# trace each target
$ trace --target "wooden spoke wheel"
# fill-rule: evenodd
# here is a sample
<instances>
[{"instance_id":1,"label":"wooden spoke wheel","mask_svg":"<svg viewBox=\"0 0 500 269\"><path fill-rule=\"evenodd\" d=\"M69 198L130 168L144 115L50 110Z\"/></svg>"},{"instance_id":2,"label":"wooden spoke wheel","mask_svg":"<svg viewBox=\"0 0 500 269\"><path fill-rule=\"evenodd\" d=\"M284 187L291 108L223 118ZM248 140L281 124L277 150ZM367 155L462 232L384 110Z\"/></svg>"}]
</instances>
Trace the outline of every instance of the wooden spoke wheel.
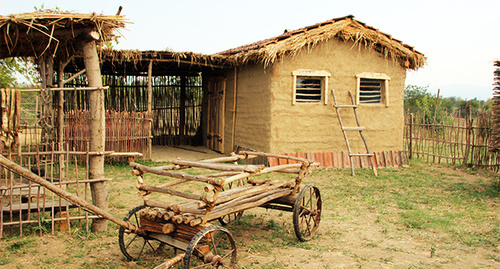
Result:
<instances>
[{"instance_id":1,"label":"wooden spoke wheel","mask_svg":"<svg viewBox=\"0 0 500 269\"><path fill-rule=\"evenodd\" d=\"M321 199L320 192L318 188L312 184L308 184L301 190L295 201L293 209L293 221L295 233L297 237L300 241L309 241L318 229L321 217L321 210L322 204Z\"/></svg>"},{"instance_id":2,"label":"wooden spoke wheel","mask_svg":"<svg viewBox=\"0 0 500 269\"><path fill-rule=\"evenodd\" d=\"M237 256L235 240L227 229L219 226L211 226L202 230L195 235L191 241L186 251L184 259L184 268L188 269L189 268L237 268Z\"/></svg>"},{"instance_id":3,"label":"wooden spoke wheel","mask_svg":"<svg viewBox=\"0 0 500 269\"><path fill-rule=\"evenodd\" d=\"M229 214L222 217L218 218L219 223L224 226L225 226L234 221L240 219L243 214L244 211L240 211L238 212ZM241 181L236 182L232 182L228 184L228 188L231 189L237 184L236 186L242 186L243 184L243 182Z\"/></svg>"},{"instance_id":4,"label":"wooden spoke wheel","mask_svg":"<svg viewBox=\"0 0 500 269\"><path fill-rule=\"evenodd\" d=\"M146 235L139 235L131 232L127 230L123 227L121 227L118 233L120 250L127 259L131 261L136 261L142 258L148 258L162 251L165 245L165 244L159 241L149 237L146 231ZM139 212L146 207L142 205L134 208L125 216L124 221L128 221L133 224L140 228L141 227L139 219Z\"/></svg>"}]
</instances>

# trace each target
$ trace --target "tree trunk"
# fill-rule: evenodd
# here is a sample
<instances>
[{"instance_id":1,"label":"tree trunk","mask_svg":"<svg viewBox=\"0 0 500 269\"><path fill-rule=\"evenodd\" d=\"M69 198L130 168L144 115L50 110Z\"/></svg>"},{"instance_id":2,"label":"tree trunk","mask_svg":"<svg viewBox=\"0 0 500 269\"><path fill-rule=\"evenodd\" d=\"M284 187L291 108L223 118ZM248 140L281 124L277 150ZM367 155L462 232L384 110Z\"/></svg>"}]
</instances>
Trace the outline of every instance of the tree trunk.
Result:
<instances>
[{"instance_id":1,"label":"tree trunk","mask_svg":"<svg viewBox=\"0 0 500 269\"><path fill-rule=\"evenodd\" d=\"M90 102L89 106L91 115L90 132L90 151L97 152L105 152L105 121L104 98L104 94L102 89L90 91L89 96ZM88 41L83 43L83 53L84 61L87 72L89 87L102 87L102 81L95 41ZM94 205L106 211L108 210L108 190L105 182L91 183L92 200ZM90 157L89 168L89 179L95 179L104 178L104 155L95 155ZM103 219L95 219L92 224L92 231L99 232L107 230L107 220Z\"/></svg>"}]
</instances>

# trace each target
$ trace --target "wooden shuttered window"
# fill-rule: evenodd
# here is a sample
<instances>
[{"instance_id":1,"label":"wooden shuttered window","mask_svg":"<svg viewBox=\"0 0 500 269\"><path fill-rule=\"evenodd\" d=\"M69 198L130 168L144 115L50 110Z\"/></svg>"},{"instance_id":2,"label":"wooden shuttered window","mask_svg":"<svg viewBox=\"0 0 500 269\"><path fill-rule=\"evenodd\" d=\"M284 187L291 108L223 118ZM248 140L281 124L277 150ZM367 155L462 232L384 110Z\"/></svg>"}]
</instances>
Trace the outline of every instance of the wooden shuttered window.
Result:
<instances>
[{"instance_id":1,"label":"wooden shuttered window","mask_svg":"<svg viewBox=\"0 0 500 269\"><path fill-rule=\"evenodd\" d=\"M381 103L382 101L382 80L370 79L361 78L360 81L359 102L362 103Z\"/></svg>"},{"instance_id":2,"label":"wooden shuttered window","mask_svg":"<svg viewBox=\"0 0 500 269\"><path fill-rule=\"evenodd\" d=\"M356 75L357 79L357 104L367 104L382 105L389 106L389 85L390 77L383 73L368 73L367 72Z\"/></svg>"},{"instance_id":3,"label":"wooden shuttered window","mask_svg":"<svg viewBox=\"0 0 500 269\"><path fill-rule=\"evenodd\" d=\"M313 77L297 77L296 82L296 102L320 102L322 99L322 79Z\"/></svg>"},{"instance_id":4,"label":"wooden shuttered window","mask_svg":"<svg viewBox=\"0 0 500 269\"><path fill-rule=\"evenodd\" d=\"M293 106L297 103L319 103L323 102L326 106L328 97L327 95L328 79L331 75L328 71L320 70L300 69L292 72L293 81L292 104Z\"/></svg>"}]
</instances>

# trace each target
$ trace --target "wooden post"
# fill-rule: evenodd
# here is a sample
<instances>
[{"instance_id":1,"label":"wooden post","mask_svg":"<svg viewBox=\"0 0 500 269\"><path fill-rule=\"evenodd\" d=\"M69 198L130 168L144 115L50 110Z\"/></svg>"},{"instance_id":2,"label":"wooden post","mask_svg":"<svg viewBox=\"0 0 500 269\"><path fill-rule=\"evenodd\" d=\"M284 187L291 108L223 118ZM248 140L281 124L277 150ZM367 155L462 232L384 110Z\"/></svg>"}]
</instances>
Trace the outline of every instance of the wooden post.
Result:
<instances>
[{"instance_id":1,"label":"wooden post","mask_svg":"<svg viewBox=\"0 0 500 269\"><path fill-rule=\"evenodd\" d=\"M105 152L105 120L104 97L103 88L89 92L89 96L90 102L89 106L90 110L90 151L95 152ZM82 45L84 62L87 72L89 87L102 87L102 81L95 39L89 39L89 41L84 41ZM93 204L106 212L108 209L108 191L105 182L100 182L96 183L91 183L91 188ZM95 179L104 178L104 155L91 155L89 162L89 179ZM95 219L92 224L92 230L98 232L107 230L107 220L101 219Z\"/></svg>"},{"instance_id":2,"label":"wooden post","mask_svg":"<svg viewBox=\"0 0 500 269\"><path fill-rule=\"evenodd\" d=\"M150 60L148 68L148 80L147 89L148 93L147 98L147 110L150 121L149 122L150 126L149 131L148 137L149 135L148 142L148 156L145 156L146 160L151 158L152 150L152 102L152 70L153 64L152 60Z\"/></svg>"},{"instance_id":3,"label":"wooden post","mask_svg":"<svg viewBox=\"0 0 500 269\"><path fill-rule=\"evenodd\" d=\"M471 143L472 125L472 121L470 118L470 110L468 105L467 103L465 108L466 110L466 116L465 114L466 122L466 140L465 151L463 159L463 164L461 165L468 165L469 156L471 153Z\"/></svg>"},{"instance_id":4,"label":"wooden post","mask_svg":"<svg viewBox=\"0 0 500 269\"><path fill-rule=\"evenodd\" d=\"M412 113L410 113L409 134L409 159L413 158L412 157L413 147L412 149L413 135L413 130L414 114Z\"/></svg>"},{"instance_id":5,"label":"wooden post","mask_svg":"<svg viewBox=\"0 0 500 269\"><path fill-rule=\"evenodd\" d=\"M233 90L233 104L232 123L232 138L231 149L234 150L235 142L235 127L236 121L235 123L236 118L237 92L237 77L238 73L237 67L234 67L234 71Z\"/></svg>"},{"instance_id":6,"label":"wooden post","mask_svg":"<svg viewBox=\"0 0 500 269\"><path fill-rule=\"evenodd\" d=\"M185 125L186 105L185 107L186 99L186 79L187 79L185 75L181 75L181 83L180 102L180 106L179 123L180 121L179 128L179 143L180 145L184 145L185 141Z\"/></svg>"}]
</instances>

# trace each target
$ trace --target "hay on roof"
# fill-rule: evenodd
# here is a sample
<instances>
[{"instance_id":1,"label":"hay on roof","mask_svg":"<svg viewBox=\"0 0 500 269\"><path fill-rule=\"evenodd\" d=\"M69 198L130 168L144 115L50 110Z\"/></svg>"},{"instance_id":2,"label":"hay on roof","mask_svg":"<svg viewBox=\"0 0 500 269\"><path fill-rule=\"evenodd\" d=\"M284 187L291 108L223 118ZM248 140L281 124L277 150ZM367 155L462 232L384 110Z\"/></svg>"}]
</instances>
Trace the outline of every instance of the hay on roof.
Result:
<instances>
[{"instance_id":1,"label":"hay on roof","mask_svg":"<svg viewBox=\"0 0 500 269\"><path fill-rule=\"evenodd\" d=\"M77 38L80 35L90 30L95 31L99 34L101 43L115 39L116 38L115 31L125 26L128 21L122 16L117 15L87 14L64 12L56 10L44 10L36 12L16 14L5 16L0 16L0 58L13 57L33 57L38 58L47 53L54 55L58 54L72 55L78 50L79 46Z\"/></svg>"},{"instance_id":2,"label":"hay on roof","mask_svg":"<svg viewBox=\"0 0 500 269\"><path fill-rule=\"evenodd\" d=\"M387 34L383 33L376 29L354 19L354 16L347 16L313 25L293 31L286 31L280 36L253 43L248 45L225 51L218 54L228 56L232 59L240 64L244 64L250 62L260 62L267 66L274 63L276 60L284 55L296 55L301 49L305 48L309 49L322 42L334 38L338 38L344 41L351 41L360 46L364 46L374 50L382 54L386 57L394 60L400 63L403 67L415 70L425 65L426 58L423 54L415 50L410 46L403 43Z\"/></svg>"}]
</instances>

